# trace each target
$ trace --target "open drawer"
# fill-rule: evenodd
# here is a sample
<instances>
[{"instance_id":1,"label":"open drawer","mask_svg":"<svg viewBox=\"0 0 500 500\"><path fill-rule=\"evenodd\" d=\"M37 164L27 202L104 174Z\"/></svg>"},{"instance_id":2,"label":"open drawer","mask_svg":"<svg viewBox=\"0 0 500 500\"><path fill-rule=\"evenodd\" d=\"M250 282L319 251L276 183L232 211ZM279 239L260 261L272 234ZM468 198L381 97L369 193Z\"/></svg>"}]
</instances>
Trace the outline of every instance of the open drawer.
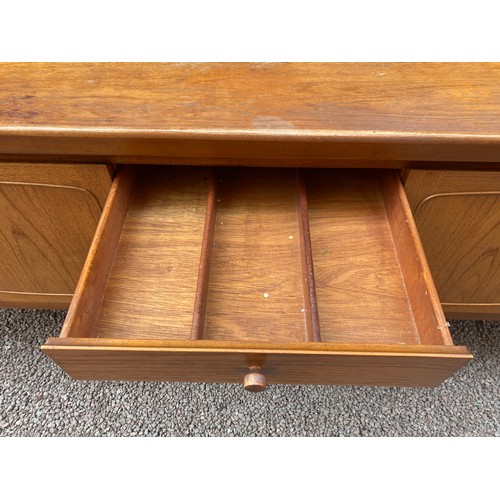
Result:
<instances>
[{"instance_id":1,"label":"open drawer","mask_svg":"<svg viewBox=\"0 0 500 500\"><path fill-rule=\"evenodd\" d=\"M195 167L126 167L118 170L60 337L49 339L42 349L74 378L101 380L244 382L246 389L261 390L269 383L414 386L436 386L472 358L465 347L453 346L398 173L390 170L296 169L207 168Z\"/></svg>"}]
</instances>

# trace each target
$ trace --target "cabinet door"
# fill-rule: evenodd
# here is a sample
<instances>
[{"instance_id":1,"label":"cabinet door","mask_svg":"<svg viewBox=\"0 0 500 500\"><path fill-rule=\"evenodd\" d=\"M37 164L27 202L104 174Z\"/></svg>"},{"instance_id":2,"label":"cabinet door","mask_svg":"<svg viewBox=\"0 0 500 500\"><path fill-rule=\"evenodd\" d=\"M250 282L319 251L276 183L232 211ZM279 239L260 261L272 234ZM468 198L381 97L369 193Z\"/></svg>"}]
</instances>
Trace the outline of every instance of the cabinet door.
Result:
<instances>
[{"instance_id":1,"label":"cabinet door","mask_svg":"<svg viewBox=\"0 0 500 500\"><path fill-rule=\"evenodd\" d=\"M21 164L5 163L0 166L0 307L46 308L68 308L87 253L100 217L101 211L111 184L111 173L106 165Z\"/></svg>"},{"instance_id":2,"label":"cabinet door","mask_svg":"<svg viewBox=\"0 0 500 500\"><path fill-rule=\"evenodd\" d=\"M415 220L444 311L451 318L500 319L500 172L452 171L436 171L414 170L409 172L405 185Z\"/></svg>"}]
</instances>

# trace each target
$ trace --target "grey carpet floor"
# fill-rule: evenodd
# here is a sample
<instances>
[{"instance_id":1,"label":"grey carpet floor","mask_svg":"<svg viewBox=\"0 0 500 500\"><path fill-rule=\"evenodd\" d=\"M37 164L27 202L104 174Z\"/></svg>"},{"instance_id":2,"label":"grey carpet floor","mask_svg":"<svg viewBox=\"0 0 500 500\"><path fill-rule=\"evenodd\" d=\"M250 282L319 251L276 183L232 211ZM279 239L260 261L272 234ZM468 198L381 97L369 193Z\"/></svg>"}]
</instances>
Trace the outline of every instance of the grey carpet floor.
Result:
<instances>
[{"instance_id":1,"label":"grey carpet floor","mask_svg":"<svg viewBox=\"0 0 500 500\"><path fill-rule=\"evenodd\" d=\"M500 322L474 321L452 321L452 333L456 344L466 345L476 358L439 387L434 389L310 386L270 386L268 390L258 394L247 393L238 385L171 383L90 382L74 381L39 350L48 336L57 336L65 317L65 312L60 311L0 310L0 436L500 436Z\"/></svg>"}]
</instances>

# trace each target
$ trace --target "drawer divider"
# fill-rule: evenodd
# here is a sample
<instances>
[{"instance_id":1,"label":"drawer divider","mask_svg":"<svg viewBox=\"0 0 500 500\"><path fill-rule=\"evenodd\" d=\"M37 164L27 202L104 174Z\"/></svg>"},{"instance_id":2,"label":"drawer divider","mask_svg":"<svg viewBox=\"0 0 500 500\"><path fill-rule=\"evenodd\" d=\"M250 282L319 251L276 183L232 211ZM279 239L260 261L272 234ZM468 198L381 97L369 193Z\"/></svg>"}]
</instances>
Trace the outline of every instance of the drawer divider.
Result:
<instances>
[{"instance_id":1,"label":"drawer divider","mask_svg":"<svg viewBox=\"0 0 500 500\"><path fill-rule=\"evenodd\" d=\"M311 342L321 342L320 325L315 283L312 250L309 225L309 220L306 188L301 171L297 168L297 209L299 233L302 274L303 288L304 292L305 314L306 341Z\"/></svg>"},{"instance_id":2,"label":"drawer divider","mask_svg":"<svg viewBox=\"0 0 500 500\"><path fill-rule=\"evenodd\" d=\"M212 252L214 244L214 237L217 206L217 194L218 174L215 169L211 169L209 175L208 183L209 182L205 217L204 230L202 240L197 285L196 290L190 340L202 340L205 327L206 312L209 287Z\"/></svg>"}]
</instances>

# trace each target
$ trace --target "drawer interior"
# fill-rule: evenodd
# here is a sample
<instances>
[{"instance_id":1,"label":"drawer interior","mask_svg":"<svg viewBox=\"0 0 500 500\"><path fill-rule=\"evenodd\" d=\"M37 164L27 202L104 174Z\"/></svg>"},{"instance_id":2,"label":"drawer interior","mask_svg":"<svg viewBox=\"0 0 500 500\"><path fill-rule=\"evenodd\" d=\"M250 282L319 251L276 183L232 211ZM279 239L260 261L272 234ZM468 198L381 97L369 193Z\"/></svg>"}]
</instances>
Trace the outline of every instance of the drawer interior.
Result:
<instances>
[{"instance_id":1,"label":"drawer interior","mask_svg":"<svg viewBox=\"0 0 500 500\"><path fill-rule=\"evenodd\" d=\"M368 344L452 345L450 335L430 276L399 177L396 171L325 169L277 169L178 167L126 167L119 169L61 336L69 338L225 341L270 343L309 342Z\"/></svg>"}]
</instances>

